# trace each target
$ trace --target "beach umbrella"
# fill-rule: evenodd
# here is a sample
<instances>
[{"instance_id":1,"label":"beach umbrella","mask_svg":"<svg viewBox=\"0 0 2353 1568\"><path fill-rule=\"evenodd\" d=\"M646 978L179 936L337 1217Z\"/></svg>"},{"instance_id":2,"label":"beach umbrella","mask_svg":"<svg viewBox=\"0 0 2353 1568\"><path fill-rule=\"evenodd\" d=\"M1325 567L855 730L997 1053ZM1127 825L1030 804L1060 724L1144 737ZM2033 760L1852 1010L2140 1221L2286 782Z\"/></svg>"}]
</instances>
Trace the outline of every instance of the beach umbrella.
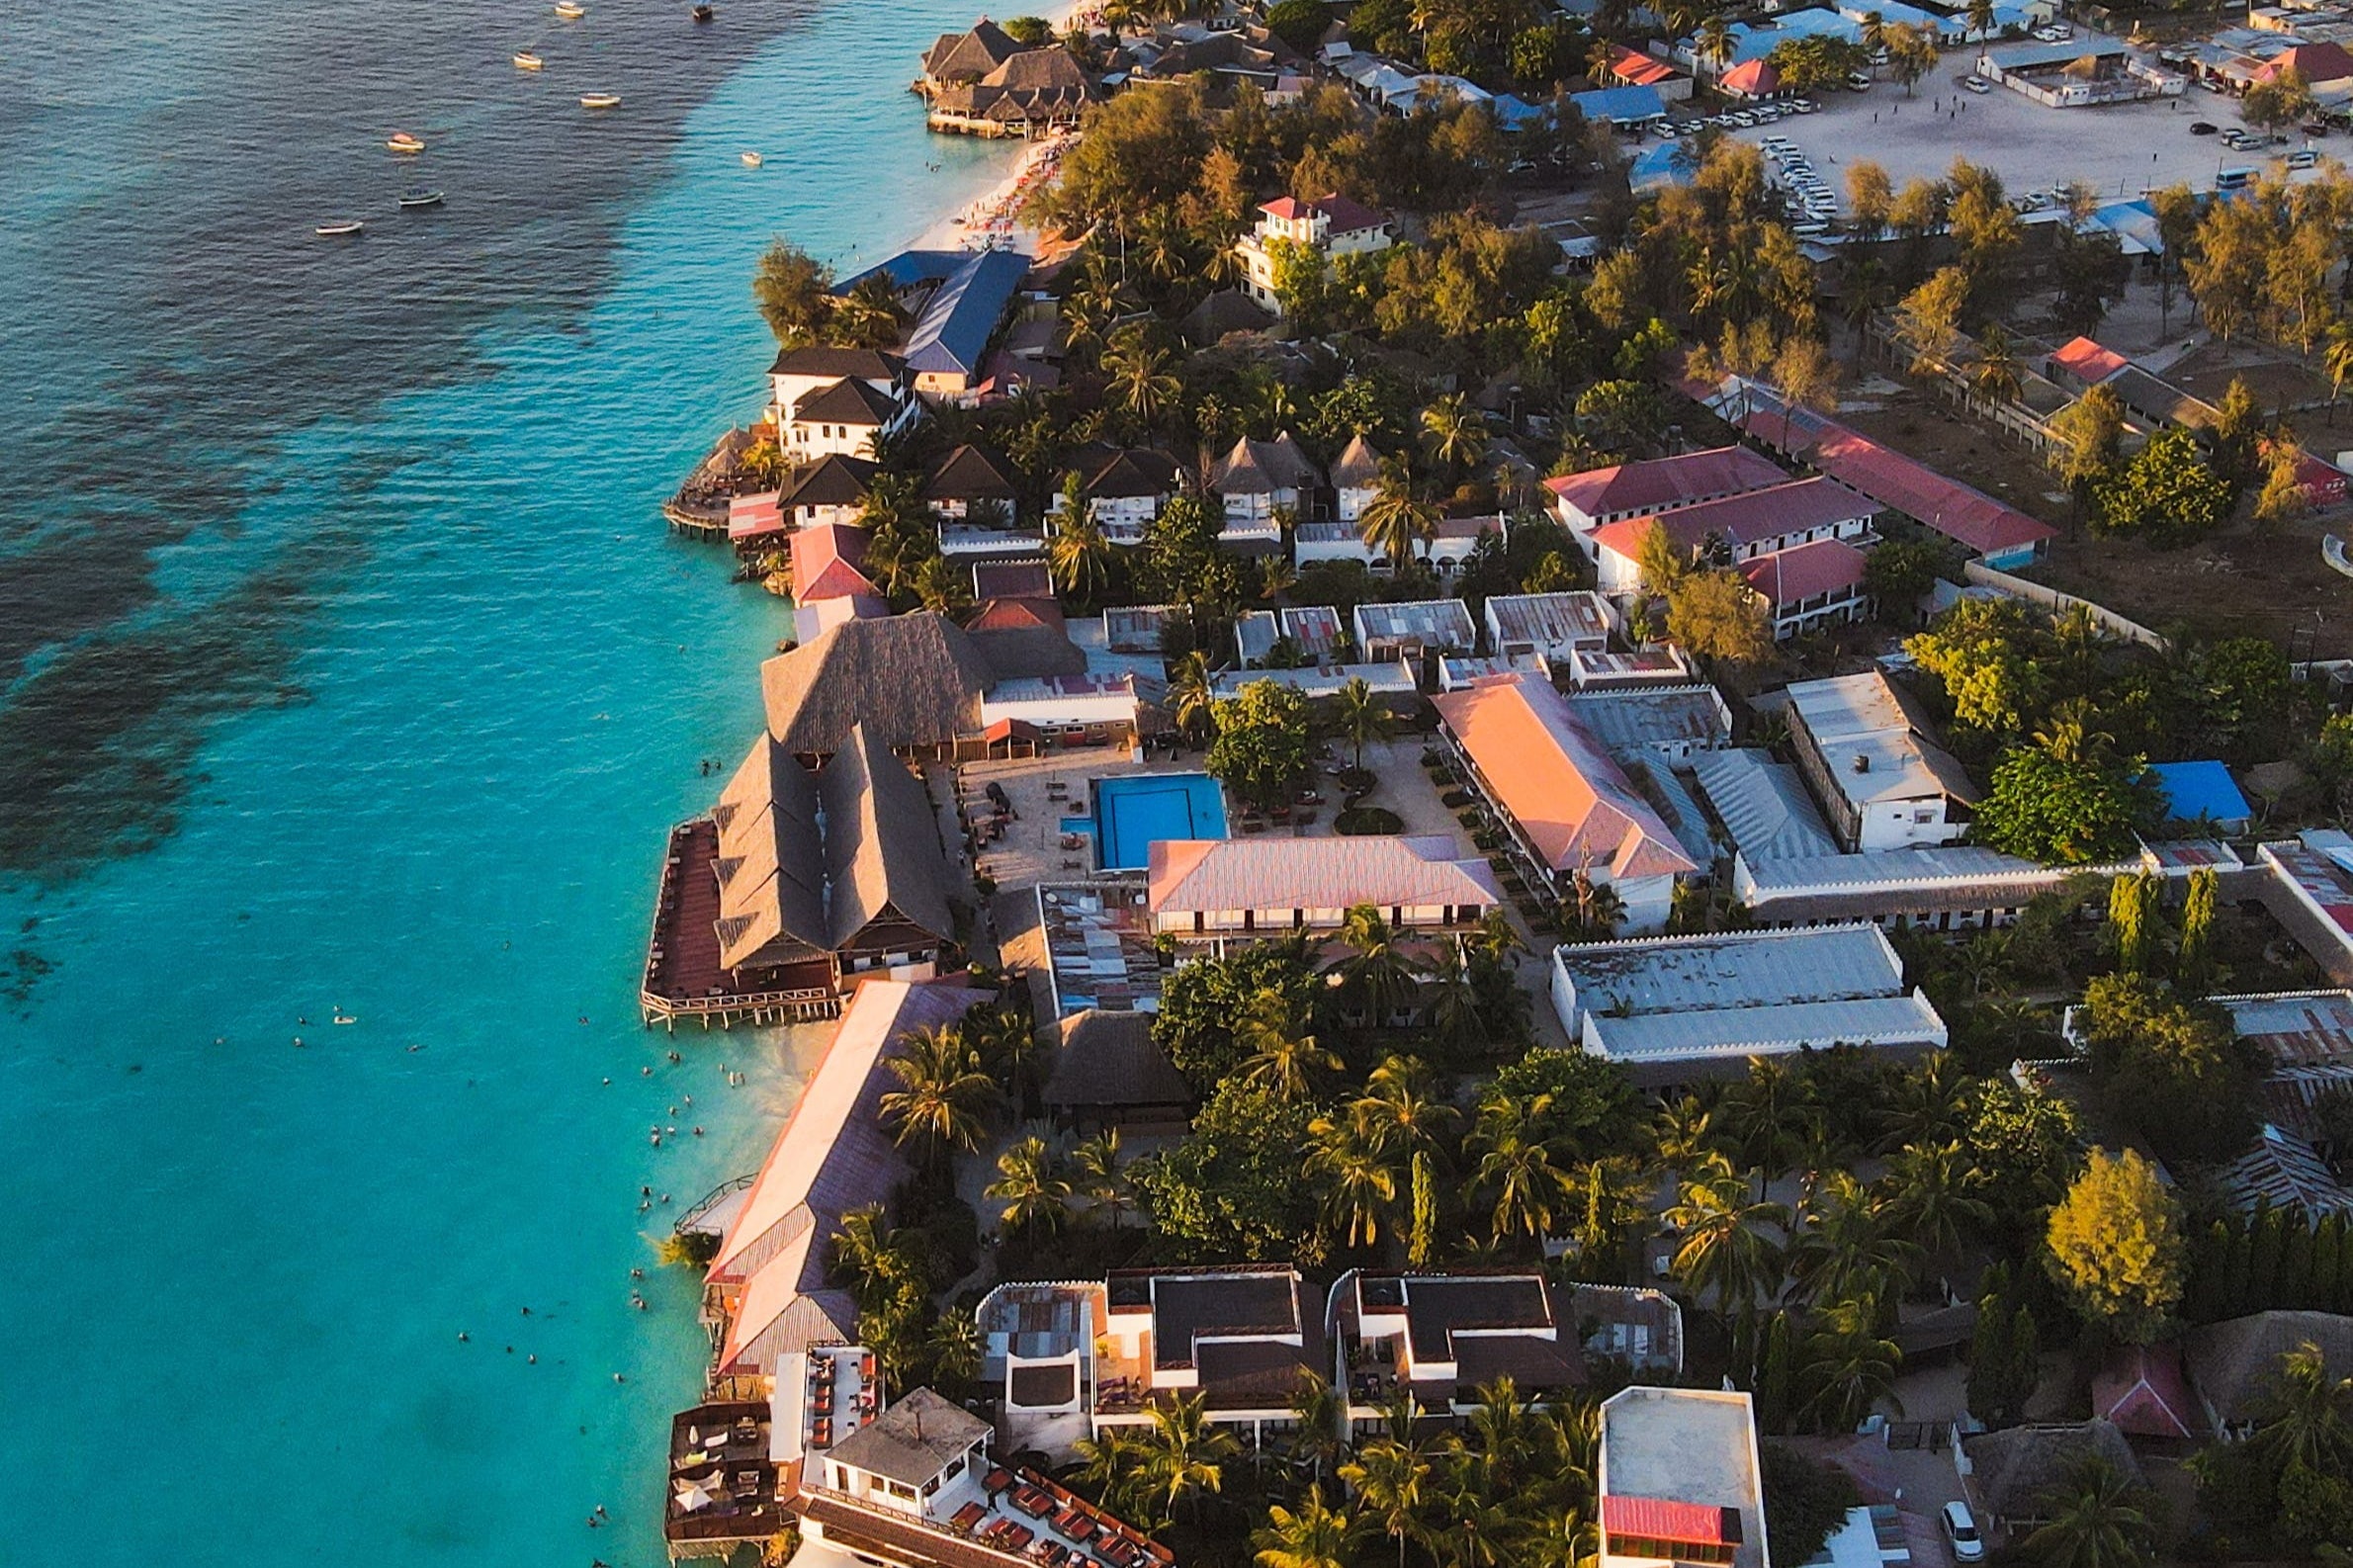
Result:
<instances>
[{"instance_id":1,"label":"beach umbrella","mask_svg":"<svg viewBox=\"0 0 2353 1568\"><path fill-rule=\"evenodd\" d=\"M710 1477L697 1480L682 1480L677 1483L676 1501L683 1513L693 1513L710 1506L715 1501L712 1488L718 1477Z\"/></svg>"}]
</instances>

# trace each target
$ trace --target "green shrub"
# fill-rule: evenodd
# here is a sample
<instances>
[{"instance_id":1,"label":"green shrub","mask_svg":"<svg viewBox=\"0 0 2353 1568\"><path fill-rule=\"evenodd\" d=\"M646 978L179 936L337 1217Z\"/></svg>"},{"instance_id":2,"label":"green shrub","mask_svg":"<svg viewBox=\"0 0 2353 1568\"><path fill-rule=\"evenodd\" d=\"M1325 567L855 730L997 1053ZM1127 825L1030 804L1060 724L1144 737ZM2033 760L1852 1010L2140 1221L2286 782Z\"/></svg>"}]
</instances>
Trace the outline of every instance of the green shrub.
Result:
<instances>
[{"instance_id":1,"label":"green shrub","mask_svg":"<svg viewBox=\"0 0 2353 1568\"><path fill-rule=\"evenodd\" d=\"M1388 835L1402 832L1403 821L1394 813L1381 808L1358 806L1342 811L1335 821L1336 832L1346 835Z\"/></svg>"},{"instance_id":2,"label":"green shrub","mask_svg":"<svg viewBox=\"0 0 2353 1568\"><path fill-rule=\"evenodd\" d=\"M1442 805L1452 810L1460 810L1473 805L1476 799L1470 792L1458 788L1447 791L1441 798Z\"/></svg>"}]
</instances>

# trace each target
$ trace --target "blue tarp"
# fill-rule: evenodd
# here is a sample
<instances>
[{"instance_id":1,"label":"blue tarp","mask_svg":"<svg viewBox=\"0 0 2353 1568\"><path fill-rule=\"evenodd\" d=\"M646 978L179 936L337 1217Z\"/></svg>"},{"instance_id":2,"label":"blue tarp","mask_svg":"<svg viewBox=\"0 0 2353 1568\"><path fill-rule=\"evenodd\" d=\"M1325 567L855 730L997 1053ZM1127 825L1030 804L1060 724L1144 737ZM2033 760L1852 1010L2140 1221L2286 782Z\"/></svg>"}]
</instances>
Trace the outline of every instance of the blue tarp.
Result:
<instances>
[{"instance_id":1,"label":"blue tarp","mask_svg":"<svg viewBox=\"0 0 2353 1568\"><path fill-rule=\"evenodd\" d=\"M2153 764L2148 770L2164 800L2166 821L2181 823L2207 821L2226 829L2245 825L2251 818L2251 809L2222 762L2217 759Z\"/></svg>"},{"instance_id":2,"label":"blue tarp","mask_svg":"<svg viewBox=\"0 0 2353 1568\"><path fill-rule=\"evenodd\" d=\"M1572 94L1571 98L1588 122L1608 120L1618 126L1635 125L1665 117L1665 105L1655 87L1647 85L1628 85Z\"/></svg>"}]
</instances>

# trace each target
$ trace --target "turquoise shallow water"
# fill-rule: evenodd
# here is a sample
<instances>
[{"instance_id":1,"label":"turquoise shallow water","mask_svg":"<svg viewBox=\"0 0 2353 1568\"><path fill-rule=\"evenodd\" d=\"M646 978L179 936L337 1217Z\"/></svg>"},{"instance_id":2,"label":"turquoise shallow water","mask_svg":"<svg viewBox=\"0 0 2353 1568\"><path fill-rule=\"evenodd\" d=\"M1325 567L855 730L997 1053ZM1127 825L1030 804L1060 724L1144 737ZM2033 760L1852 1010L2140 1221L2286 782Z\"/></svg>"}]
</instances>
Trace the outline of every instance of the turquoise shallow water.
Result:
<instances>
[{"instance_id":1,"label":"turquoise shallow water","mask_svg":"<svg viewBox=\"0 0 2353 1568\"><path fill-rule=\"evenodd\" d=\"M0 788L14 878L0 898L15 999L0 1025L0 1122L8 1262L0 1307L0 1564L653 1564L667 1413L696 1396L704 1350L691 1282L654 1269L642 1183L681 1205L756 1162L808 1066L809 1036L644 1033L633 1009L649 891L665 825L708 803L704 759L733 759L759 721L753 663L788 629L782 601L729 584L719 557L663 535L654 507L712 434L752 409L768 343L743 292L753 256L775 230L833 255L874 254L992 181L1011 154L926 137L904 84L931 34L970 19L944 0L802 9L722 5L768 30L713 92L685 70L621 83L636 141L573 192L565 121L521 121L497 77L387 52L372 80L505 180L500 204L472 211L454 187L446 221L497 225L463 265L437 272L432 232L370 234L343 283L305 239L223 239L206 288L65 257L74 226L112 204L203 204L203 176L139 174L193 101L238 116L256 144L325 132L302 116L267 131L272 85L302 74L298 28L238 44L232 30L292 10L359 26L357 7L151 8L145 31L91 60L37 36L15 68L40 87L2 113L25 150L0 215L41 218L0 245L0 304L20 327L0 351L26 464L62 477L89 428L169 422L177 506L128 490L74 520L23 489L0 491L0 599L11 599ZM218 187L285 230L321 211L298 180L241 186ZM482 45L499 61L537 6L471 10L511 24ZM103 85L126 68L151 73L139 95ZM251 306L233 345L207 324ZM129 852L95 856L77 823Z\"/></svg>"}]
</instances>

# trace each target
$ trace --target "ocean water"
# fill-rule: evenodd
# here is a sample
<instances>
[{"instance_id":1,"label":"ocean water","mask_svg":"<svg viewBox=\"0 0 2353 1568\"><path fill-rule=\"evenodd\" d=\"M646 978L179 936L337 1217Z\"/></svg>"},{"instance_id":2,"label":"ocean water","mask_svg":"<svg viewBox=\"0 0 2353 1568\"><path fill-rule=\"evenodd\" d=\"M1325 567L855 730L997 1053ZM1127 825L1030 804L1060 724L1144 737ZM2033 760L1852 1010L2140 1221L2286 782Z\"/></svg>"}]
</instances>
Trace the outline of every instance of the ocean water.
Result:
<instances>
[{"instance_id":1,"label":"ocean water","mask_svg":"<svg viewBox=\"0 0 2353 1568\"><path fill-rule=\"evenodd\" d=\"M653 1263L666 1216L756 1162L810 1064L814 1032L646 1033L633 1007L650 893L665 826L704 805L759 721L753 664L788 629L782 601L728 582L724 554L668 538L655 507L716 432L753 410L769 343L745 293L753 258L778 231L834 258L876 257L1002 175L1011 151L928 137L905 85L931 35L970 22L965 3L722 0L716 26L693 29L681 0L597 0L569 27L536 3L155 0L128 14L0 4L0 1564L654 1564L667 1413L696 1397L705 1349L690 1281ZM411 184L446 190L444 210L404 216L391 198ZM347 215L369 221L359 241L317 240L310 225ZM430 143L408 166L381 146L398 128ZM621 93L608 117L577 110L580 91ZM516 47L547 55L539 77L511 69Z\"/></svg>"}]
</instances>

